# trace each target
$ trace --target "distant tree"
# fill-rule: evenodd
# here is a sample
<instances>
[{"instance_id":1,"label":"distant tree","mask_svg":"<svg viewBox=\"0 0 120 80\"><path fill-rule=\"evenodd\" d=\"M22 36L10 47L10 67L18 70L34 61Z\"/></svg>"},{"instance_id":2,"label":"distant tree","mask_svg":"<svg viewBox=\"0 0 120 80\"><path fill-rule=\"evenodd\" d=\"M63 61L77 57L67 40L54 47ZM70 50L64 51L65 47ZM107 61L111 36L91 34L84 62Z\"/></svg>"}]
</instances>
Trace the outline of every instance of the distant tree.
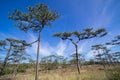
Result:
<instances>
[{"instance_id":1,"label":"distant tree","mask_svg":"<svg viewBox=\"0 0 120 80\"><path fill-rule=\"evenodd\" d=\"M112 41L106 43L106 45L120 45L120 35L119 35L117 36L116 36L114 40L110 40Z\"/></svg>"},{"instance_id":2,"label":"distant tree","mask_svg":"<svg viewBox=\"0 0 120 80\"><path fill-rule=\"evenodd\" d=\"M10 57L12 52L16 49L22 50L25 49L26 43L27 45L26 41L22 40L19 40L11 38L6 38L6 39L7 40L1 41L0 45L4 46L4 50L5 49L7 53L3 62L2 67L1 65L0 75L2 75L5 68ZM21 45L22 45L22 46L21 47ZM7 47L7 48L6 49L6 47Z\"/></svg>"},{"instance_id":3,"label":"distant tree","mask_svg":"<svg viewBox=\"0 0 120 80\"><path fill-rule=\"evenodd\" d=\"M103 45L101 44L96 44L98 45L94 45L91 47L93 48L91 49L96 51L96 56L97 62L98 60L101 64L102 62L102 64L105 69L105 64L106 62L104 56L103 58L102 48L103 50Z\"/></svg>"},{"instance_id":4,"label":"distant tree","mask_svg":"<svg viewBox=\"0 0 120 80\"><path fill-rule=\"evenodd\" d=\"M95 60L94 59L90 59L89 61L89 65L95 65Z\"/></svg>"},{"instance_id":5,"label":"distant tree","mask_svg":"<svg viewBox=\"0 0 120 80\"><path fill-rule=\"evenodd\" d=\"M76 60L76 53L74 53L71 55L72 59L71 62L75 65L77 63ZM82 59L81 56L83 55L79 54L78 55L78 59L80 64L81 64ZM80 66L81 68L81 65Z\"/></svg>"},{"instance_id":6,"label":"distant tree","mask_svg":"<svg viewBox=\"0 0 120 80\"><path fill-rule=\"evenodd\" d=\"M58 63L59 63L58 67L61 68L65 68L67 63L67 58L66 58L63 56L57 56L56 58Z\"/></svg>"},{"instance_id":7,"label":"distant tree","mask_svg":"<svg viewBox=\"0 0 120 80\"><path fill-rule=\"evenodd\" d=\"M110 53L110 49L109 49L105 46L103 46L102 49L104 53L103 53L105 56L106 62L109 66L112 65L113 65L112 62L112 57Z\"/></svg>"},{"instance_id":8,"label":"distant tree","mask_svg":"<svg viewBox=\"0 0 120 80\"><path fill-rule=\"evenodd\" d=\"M76 64L76 53L73 54L69 56L73 58L70 60L70 62L73 66L74 65Z\"/></svg>"},{"instance_id":9,"label":"distant tree","mask_svg":"<svg viewBox=\"0 0 120 80\"><path fill-rule=\"evenodd\" d=\"M53 65L54 69L57 69L59 66L59 61L56 55L56 58L55 58L53 63L54 67Z\"/></svg>"},{"instance_id":10,"label":"distant tree","mask_svg":"<svg viewBox=\"0 0 120 80\"><path fill-rule=\"evenodd\" d=\"M47 69L47 64L46 66L47 62L47 58L46 57L42 57L44 58L41 58L40 63L40 67L42 71L46 71Z\"/></svg>"},{"instance_id":11,"label":"distant tree","mask_svg":"<svg viewBox=\"0 0 120 80\"><path fill-rule=\"evenodd\" d=\"M1 65L3 62L0 57L0 68L1 70Z\"/></svg>"},{"instance_id":12,"label":"distant tree","mask_svg":"<svg viewBox=\"0 0 120 80\"><path fill-rule=\"evenodd\" d=\"M114 63L119 64L120 58L120 52L114 52L116 53L112 53L112 59Z\"/></svg>"},{"instance_id":13,"label":"distant tree","mask_svg":"<svg viewBox=\"0 0 120 80\"><path fill-rule=\"evenodd\" d=\"M11 63L12 62L13 65L14 63L15 67L13 68L14 70L13 74L16 76L19 70L20 63L23 63L21 62L27 60L27 56L28 56L25 50L24 48L24 50L20 50L14 51L11 55L9 59Z\"/></svg>"},{"instance_id":14,"label":"distant tree","mask_svg":"<svg viewBox=\"0 0 120 80\"><path fill-rule=\"evenodd\" d=\"M0 59L0 65L2 62L1 57Z\"/></svg>"},{"instance_id":15,"label":"distant tree","mask_svg":"<svg viewBox=\"0 0 120 80\"><path fill-rule=\"evenodd\" d=\"M61 65L63 61L64 57L65 56L57 56L59 64Z\"/></svg>"},{"instance_id":16,"label":"distant tree","mask_svg":"<svg viewBox=\"0 0 120 80\"><path fill-rule=\"evenodd\" d=\"M0 52L4 50L6 45L6 44L5 40L0 40ZM1 65L3 62L1 59L3 57L0 57L0 70L1 70L1 66L3 65Z\"/></svg>"},{"instance_id":17,"label":"distant tree","mask_svg":"<svg viewBox=\"0 0 120 80\"><path fill-rule=\"evenodd\" d=\"M48 70L52 70L54 68L53 65L53 60L55 56L56 55L50 55L48 56L47 56L43 58L46 63L45 63L47 71ZM43 65L43 67L44 67L44 66Z\"/></svg>"},{"instance_id":18,"label":"distant tree","mask_svg":"<svg viewBox=\"0 0 120 80\"><path fill-rule=\"evenodd\" d=\"M17 8L14 12L10 13L10 19L17 21L17 26L22 30L26 32L30 29L31 29L35 32L38 33L38 43L37 54L36 67L36 71L35 80L38 80L38 73L39 69L38 71L39 65L39 55L40 49L39 51L40 45L40 39L41 33L44 27L46 26L50 26L51 24L51 22L55 21L59 16L56 11L51 11L48 7L47 5L43 4L37 4L39 5L35 5L34 7L29 6L31 7L28 7L28 12L26 13L21 11L20 12Z\"/></svg>"},{"instance_id":19,"label":"distant tree","mask_svg":"<svg viewBox=\"0 0 120 80\"><path fill-rule=\"evenodd\" d=\"M31 58L29 58L29 64L31 65L29 66L33 68L35 64L35 60Z\"/></svg>"},{"instance_id":20,"label":"distant tree","mask_svg":"<svg viewBox=\"0 0 120 80\"><path fill-rule=\"evenodd\" d=\"M98 63L103 65L103 68L106 68L105 61L105 57L104 59L103 54L98 54L97 53L96 58L98 62Z\"/></svg>"},{"instance_id":21,"label":"distant tree","mask_svg":"<svg viewBox=\"0 0 120 80\"><path fill-rule=\"evenodd\" d=\"M103 63L103 66L105 66L105 64L109 65L109 66L113 64L112 59L112 57L110 53L110 49L107 48L106 45L98 44L93 46L92 45L92 49L97 51L97 55L99 55L99 60L100 58ZM100 57L101 54L101 59Z\"/></svg>"},{"instance_id":22,"label":"distant tree","mask_svg":"<svg viewBox=\"0 0 120 80\"><path fill-rule=\"evenodd\" d=\"M0 50L1 52L4 48L5 50L6 42L5 40L0 40Z\"/></svg>"},{"instance_id":23,"label":"distant tree","mask_svg":"<svg viewBox=\"0 0 120 80\"><path fill-rule=\"evenodd\" d=\"M58 33L54 34L55 37L58 37L62 39L63 40L68 40L74 45L76 50L75 49L76 55L76 59L78 72L80 75L80 66L78 56L78 45L81 40L90 39L91 38L98 37L102 37L106 35L107 33L105 29L103 28L99 29L95 31L93 31L93 28L87 28L83 30L85 31L84 32L80 32L76 31L72 32L68 32Z\"/></svg>"},{"instance_id":24,"label":"distant tree","mask_svg":"<svg viewBox=\"0 0 120 80\"><path fill-rule=\"evenodd\" d=\"M67 58L64 58L62 64L62 68L66 68L68 63Z\"/></svg>"},{"instance_id":25,"label":"distant tree","mask_svg":"<svg viewBox=\"0 0 120 80\"><path fill-rule=\"evenodd\" d=\"M55 55L51 55L47 56L47 57L50 63L52 63L56 57Z\"/></svg>"}]
</instances>

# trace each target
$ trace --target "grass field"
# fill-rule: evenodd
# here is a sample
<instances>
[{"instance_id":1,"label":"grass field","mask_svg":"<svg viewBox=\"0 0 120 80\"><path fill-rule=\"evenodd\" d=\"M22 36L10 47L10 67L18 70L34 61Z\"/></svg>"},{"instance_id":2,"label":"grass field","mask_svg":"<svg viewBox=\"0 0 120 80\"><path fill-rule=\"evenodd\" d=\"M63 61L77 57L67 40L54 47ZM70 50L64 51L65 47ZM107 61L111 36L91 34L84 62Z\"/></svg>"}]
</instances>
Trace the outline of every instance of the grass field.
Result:
<instances>
[{"instance_id":1,"label":"grass field","mask_svg":"<svg viewBox=\"0 0 120 80\"><path fill-rule=\"evenodd\" d=\"M102 69L104 68L97 66L86 66L88 67L83 67L81 71L81 72L80 76L75 69L76 68L68 69L64 69L52 70L45 72L40 72L39 76L39 80L108 80L106 74L105 70ZM30 69L25 73L20 73L15 76L15 77L12 75L6 75L1 78L1 80L34 80L35 73L34 70Z\"/></svg>"}]
</instances>

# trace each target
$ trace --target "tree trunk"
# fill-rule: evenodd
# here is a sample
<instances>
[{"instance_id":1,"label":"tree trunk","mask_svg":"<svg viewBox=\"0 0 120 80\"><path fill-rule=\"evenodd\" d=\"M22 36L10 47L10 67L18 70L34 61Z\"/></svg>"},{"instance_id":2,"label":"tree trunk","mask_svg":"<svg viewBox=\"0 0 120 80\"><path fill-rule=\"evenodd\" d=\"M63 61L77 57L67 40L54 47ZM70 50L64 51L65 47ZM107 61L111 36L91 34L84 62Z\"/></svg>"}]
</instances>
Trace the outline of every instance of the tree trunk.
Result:
<instances>
[{"instance_id":1,"label":"tree trunk","mask_svg":"<svg viewBox=\"0 0 120 80\"><path fill-rule=\"evenodd\" d=\"M14 77L17 75L20 64L21 59L22 61L22 56L21 54L20 58L16 64L15 69L14 67L14 72L13 73Z\"/></svg>"},{"instance_id":2,"label":"tree trunk","mask_svg":"<svg viewBox=\"0 0 120 80\"><path fill-rule=\"evenodd\" d=\"M106 52L104 55L105 55L105 63L106 65L110 66L108 60Z\"/></svg>"},{"instance_id":3,"label":"tree trunk","mask_svg":"<svg viewBox=\"0 0 120 80\"><path fill-rule=\"evenodd\" d=\"M14 64L16 65L14 69L13 76L15 77L17 75L19 66L20 63L16 63L18 64Z\"/></svg>"},{"instance_id":4,"label":"tree trunk","mask_svg":"<svg viewBox=\"0 0 120 80\"><path fill-rule=\"evenodd\" d=\"M8 53L7 53L2 66L0 72L0 76L2 76L4 70L7 64L8 58L9 60L10 52L12 47L12 43L10 43L10 46L8 50Z\"/></svg>"},{"instance_id":5,"label":"tree trunk","mask_svg":"<svg viewBox=\"0 0 120 80\"><path fill-rule=\"evenodd\" d=\"M76 62L77 66L78 74L80 74L80 65L78 57L78 45L75 45L76 51L76 60L77 64Z\"/></svg>"},{"instance_id":6,"label":"tree trunk","mask_svg":"<svg viewBox=\"0 0 120 80\"><path fill-rule=\"evenodd\" d=\"M106 69L105 61L101 59L103 58L101 56L100 59L104 69Z\"/></svg>"},{"instance_id":7,"label":"tree trunk","mask_svg":"<svg viewBox=\"0 0 120 80\"><path fill-rule=\"evenodd\" d=\"M109 54L107 50L106 52L108 59L109 66L112 66L110 65L115 66L112 60L112 58L110 54Z\"/></svg>"},{"instance_id":8,"label":"tree trunk","mask_svg":"<svg viewBox=\"0 0 120 80\"><path fill-rule=\"evenodd\" d=\"M107 50L105 50L105 53L106 63L110 68L111 64L111 61Z\"/></svg>"},{"instance_id":9,"label":"tree trunk","mask_svg":"<svg viewBox=\"0 0 120 80\"><path fill-rule=\"evenodd\" d=\"M105 70L106 67L105 62L102 58L101 56L99 57L102 65ZM99 50L98 49L98 54L100 54Z\"/></svg>"},{"instance_id":10,"label":"tree trunk","mask_svg":"<svg viewBox=\"0 0 120 80\"><path fill-rule=\"evenodd\" d=\"M35 80L38 80L39 78L39 59L40 47L40 38L41 32L39 32L38 40L38 44L37 53L36 65L36 69Z\"/></svg>"}]
</instances>

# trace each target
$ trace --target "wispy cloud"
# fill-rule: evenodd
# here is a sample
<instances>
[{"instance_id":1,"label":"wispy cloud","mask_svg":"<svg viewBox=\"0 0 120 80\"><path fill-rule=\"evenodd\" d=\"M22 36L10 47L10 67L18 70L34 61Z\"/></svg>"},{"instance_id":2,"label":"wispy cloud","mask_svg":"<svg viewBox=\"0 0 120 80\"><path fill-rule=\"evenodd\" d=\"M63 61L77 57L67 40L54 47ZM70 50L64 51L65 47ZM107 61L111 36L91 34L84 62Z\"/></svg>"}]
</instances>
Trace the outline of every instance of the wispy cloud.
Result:
<instances>
[{"instance_id":1,"label":"wispy cloud","mask_svg":"<svg viewBox=\"0 0 120 80\"><path fill-rule=\"evenodd\" d=\"M107 0L105 5L103 7L101 13L101 15L103 15L107 13L108 13L109 8L112 2L112 0ZM101 1L103 2L105 0Z\"/></svg>"},{"instance_id":2,"label":"wispy cloud","mask_svg":"<svg viewBox=\"0 0 120 80\"><path fill-rule=\"evenodd\" d=\"M60 41L55 49L55 52L59 55L64 55L65 51L67 47L67 45L62 41Z\"/></svg>"},{"instance_id":3,"label":"wispy cloud","mask_svg":"<svg viewBox=\"0 0 120 80\"><path fill-rule=\"evenodd\" d=\"M75 53L75 48L73 44L71 42L67 41L60 40L56 45L52 46L49 42L45 41L42 41L40 44L40 55L43 56L47 56L52 54L59 55L67 57L70 57L71 54ZM79 44L78 51L80 54L85 55L86 58L91 58L96 54L92 54L94 53L92 52L90 46L91 48L91 44L92 46L95 40L93 39L90 40L87 40ZM32 43L32 47L28 47L26 51L28 51L26 52L34 58L36 57L37 49L37 45L38 47L37 42L33 44ZM33 42L37 40L37 36L32 33L28 33L25 40L27 40L28 43L29 41L29 43ZM108 46L109 48L113 46Z\"/></svg>"},{"instance_id":4,"label":"wispy cloud","mask_svg":"<svg viewBox=\"0 0 120 80\"><path fill-rule=\"evenodd\" d=\"M12 34L6 33L0 33L0 37L1 35L0 39L12 38L19 39L17 37Z\"/></svg>"},{"instance_id":5,"label":"wispy cloud","mask_svg":"<svg viewBox=\"0 0 120 80\"><path fill-rule=\"evenodd\" d=\"M50 53L54 52L53 51L53 48L48 44L50 43L44 42L42 43L40 43L40 55L46 56L51 54ZM38 47L37 42L31 45L33 46L29 48L28 47L27 51L29 54L35 56L37 52L37 45ZM36 36L32 33L28 33L28 36L29 42L33 42L37 40L37 36Z\"/></svg>"},{"instance_id":6,"label":"wispy cloud","mask_svg":"<svg viewBox=\"0 0 120 80\"><path fill-rule=\"evenodd\" d=\"M94 56L98 54L99 53L97 53L93 50L91 50L87 53L86 58L88 59L96 57Z\"/></svg>"},{"instance_id":7,"label":"wispy cloud","mask_svg":"<svg viewBox=\"0 0 120 80\"><path fill-rule=\"evenodd\" d=\"M42 41L40 45L40 55L45 56L49 56L47 55L53 54L62 55L63 56L65 52L67 46L68 45L63 42L64 41L57 42L59 43L55 46L51 46L47 41ZM34 55L36 54L37 50L37 43L36 43L31 46L33 47L28 48L27 51L29 54ZM32 42L36 40L37 38L33 33L29 33L28 37L29 35L29 41Z\"/></svg>"},{"instance_id":8,"label":"wispy cloud","mask_svg":"<svg viewBox=\"0 0 120 80\"><path fill-rule=\"evenodd\" d=\"M111 5L112 1L113 0L108 0L106 1L102 0L100 1L98 2L100 3L96 3L96 6L95 4L93 8L95 8L93 12L94 15L92 21L90 23L92 26L96 28L97 26L97 28L102 27L110 27L110 23L112 22L112 19L114 15L113 12L108 11L111 9L109 9ZM99 6L98 7L98 5L99 5Z\"/></svg>"},{"instance_id":9,"label":"wispy cloud","mask_svg":"<svg viewBox=\"0 0 120 80\"><path fill-rule=\"evenodd\" d=\"M75 53L75 49L73 44L72 43L68 41L68 42L60 40L55 46L52 46L46 41L41 42L40 53L42 56L47 56L51 54L61 55L67 57L68 57L72 54ZM35 55L37 50L37 43L36 43L31 46L33 47L28 48L27 51L30 55ZM79 49L78 50L79 53L81 53L85 52L85 49L89 42L85 41L87 42L85 42L81 44L80 45ZM34 34L30 33L29 34L29 41L32 42L36 40L37 38Z\"/></svg>"}]
</instances>

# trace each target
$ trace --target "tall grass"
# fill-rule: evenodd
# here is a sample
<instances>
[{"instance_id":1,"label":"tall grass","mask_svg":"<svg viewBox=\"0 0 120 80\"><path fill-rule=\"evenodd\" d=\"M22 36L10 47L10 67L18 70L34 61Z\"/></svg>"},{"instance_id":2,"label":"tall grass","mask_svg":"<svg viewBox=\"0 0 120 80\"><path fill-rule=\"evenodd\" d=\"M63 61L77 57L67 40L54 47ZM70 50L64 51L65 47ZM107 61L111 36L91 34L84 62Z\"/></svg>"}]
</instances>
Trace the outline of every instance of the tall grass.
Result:
<instances>
[{"instance_id":1,"label":"tall grass","mask_svg":"<svg viewBox=\"0 0 120 80\"><path fill-rule=\"evenodd\" d=\"M39 75L39 79L42 80L106 80L105 72L101 70L102 71L98 70L100 71L88 71L82 70L80 75L75 72L69 72L65 71L67 72L63 71L65 72L60 71L62 72L58 71L60 72L55 71L55 72L44 73L40 73ZM24 74L18 74L15 78L10 75L8 76L4 76L4 78L7 77L5 78L10 78L14 80L34 80L34 78L35 74L33 73L26 73Z\"/></svg>"},{"instance_id":2,"label":"tall grass","mask_svg":"<svg viewBox=\"0 0 120 80\"><path fill-rule=\"evenodd\" d=\"M40 70L39 79L40 80L120 80L120 68L109 68L108 70L104 70L103 67L97 66L90 66L86 67L83 67L81 71L81 72L80 76L75 69L70 69L70 68L54 70L50 70L46 72L41 72ZM8 80L6 79L11 80L34 80L35 73L34 70L30 69L25 73L20 73L16 76L15 77L11 75L6 75L2 77L1 78L0 80Z\"/></svg>"}]
</instances>

